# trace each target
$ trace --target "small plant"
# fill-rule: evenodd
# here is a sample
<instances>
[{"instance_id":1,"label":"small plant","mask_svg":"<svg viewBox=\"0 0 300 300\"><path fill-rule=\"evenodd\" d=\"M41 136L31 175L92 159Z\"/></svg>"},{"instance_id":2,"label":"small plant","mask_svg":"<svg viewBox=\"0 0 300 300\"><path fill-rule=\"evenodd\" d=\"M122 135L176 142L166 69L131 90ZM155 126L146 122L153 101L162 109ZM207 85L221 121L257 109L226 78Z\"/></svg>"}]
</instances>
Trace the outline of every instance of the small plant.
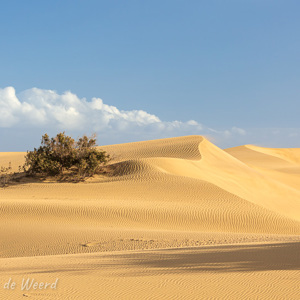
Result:
<instances>
[{"instance_id":1,"label":"small plant","mask_svg":"<svg viewBox=\"0 0 300 300\"><path fill-rule=\"evenodd\" d=\"M77 141L63 133L56 134L56 137L50 139L47 134L43 135L41 145L37 150L36 148L32 151L28 151L25 160L24 169L27 174L32 175L39 174L49 176L61 176L65 175L70 177L74 176L80 179L90 176L100 172L105 164L109 161L109 155L104 151L98 150L96 147L96 140L94 136L90 138L85 135Z\"/></svg>"},{"instance_id":2,"label":"small plant","mask_svg":"<svg viewBox=\"0 0 300 300\"><path fill-rule=\"evenodd\" d=\"M10 181L12 178L13 173L12 172L11 162L9 162L9 166L7 167L0 166L0 186L3 187L7 186Z\"/></svg>"}]
</instances>

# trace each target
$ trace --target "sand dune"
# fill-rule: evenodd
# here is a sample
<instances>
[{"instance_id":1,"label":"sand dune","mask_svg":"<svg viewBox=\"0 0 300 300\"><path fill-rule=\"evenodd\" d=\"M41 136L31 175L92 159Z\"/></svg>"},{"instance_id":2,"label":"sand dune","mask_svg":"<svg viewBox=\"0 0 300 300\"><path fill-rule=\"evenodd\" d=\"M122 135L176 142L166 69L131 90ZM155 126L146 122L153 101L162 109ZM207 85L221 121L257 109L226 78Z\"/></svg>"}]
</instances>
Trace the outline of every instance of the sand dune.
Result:
<instances>
[{"instance_id":1,"label":"sand dune","mask_svg":"<svg viewBox=\"0 0 300 300\"><path fill-rule=\"evenodd\" d=\"M3 267L0 276L0 283L13 276L20 281L24 274L42 279L59 277L61 282L57 290L27 291L25 296L46 299L98 299L121 298L156 299L192 298L197 299L200 294L204 297L235 299L262 297L268 298L277 295L287 295L287 299L297 299L297 292L294 286L298 282L299 274L298 258L300 227L300 149L271 149L249 145L222 150L200 136L183 137L107 146L101 147L113 156L110 166L113 173L109 176L96 176L83 183L22 182L0 190L1 232L0 254ZM24 153L0 153L0 165L7 166L10 161L14 170L24 161ZM6 291L0 287L0 297L15 299L16 294L22 296L22 291ZM290 261L284 260L284 251L289 251ZM248 286L249 279L253 282L253 286ZM220 289L213 288L218 282Z\"/></svg>"}]
</instances>

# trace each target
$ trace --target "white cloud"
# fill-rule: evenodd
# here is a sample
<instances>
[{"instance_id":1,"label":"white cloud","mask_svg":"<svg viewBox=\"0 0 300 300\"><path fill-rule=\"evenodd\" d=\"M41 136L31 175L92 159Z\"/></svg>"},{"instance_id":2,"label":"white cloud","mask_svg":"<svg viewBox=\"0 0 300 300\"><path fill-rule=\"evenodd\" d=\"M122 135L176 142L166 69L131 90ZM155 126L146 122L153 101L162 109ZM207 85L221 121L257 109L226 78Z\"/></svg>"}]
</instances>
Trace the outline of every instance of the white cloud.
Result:
<instances>
[{"instance_id":1,"label":"white cloud","mask_svg":"<svg viewBox=\"0 0 300 300\"><path fill-rule=\"evenodd\" d=\"M88 134L95 132L101 137L104 143L111 143L160 138L175 136L195 134L213 136L217 140L231 139L236 136L242 136L246 134L245 130L240 128L234 127L222 131L208 128L193 119L186 122L176 120L169 122L160 120L158 116L148 113L142 110L135 110L127 111L118 109L117 107L105 104L100 98L92 98L90 102L84 98L80 99L74 94L68 91L62 94L59 94L52 90L46 90L35 88L29 89L17 94L13 87L7 87L0 90L0 134L4 130L27 130L26 135L36 131L49 132L53 135L59 131L64 131L71 132L78 135L83 133Z\"/></svg>"},{"instance_id":2,"label":"white cloud","mask_svg":"<svg viewBox=\"0 0 300 300\"><path fill-rule=\"evenodd\" d=\"M234 133L236 133L240 135L246 135L246 131L243 129L236 127L232 127L231 131Z\"/></svg>"},{"instance_id":3,"label":"white cloud","mask_svg":"<svg viewBox=\"0 0 300 300\"><path fill-rule=\"evenodd\" d=\"M172 121L174 122L163 122L156 116L141 110L124 111L110 105L104 104L102 100L98 98L93 98L89 103L85 98L79 99L76 95L69 92L60 95L51 90L45 90L34 88L24 91L17 95L13 87L8 87L0 90L0 109L1 119L0 127L37 126L50 126L59 129L79 129L84 127L90 130L105 130L111 128L118 128L118 130L125 130L132 126L146 126L152 124L159 124L164 126L159 126L160 129L168 129L186 127L194 127L198 129L202 128L200 124L193 120L186 122Z\"/></svg>"}]
</instances>

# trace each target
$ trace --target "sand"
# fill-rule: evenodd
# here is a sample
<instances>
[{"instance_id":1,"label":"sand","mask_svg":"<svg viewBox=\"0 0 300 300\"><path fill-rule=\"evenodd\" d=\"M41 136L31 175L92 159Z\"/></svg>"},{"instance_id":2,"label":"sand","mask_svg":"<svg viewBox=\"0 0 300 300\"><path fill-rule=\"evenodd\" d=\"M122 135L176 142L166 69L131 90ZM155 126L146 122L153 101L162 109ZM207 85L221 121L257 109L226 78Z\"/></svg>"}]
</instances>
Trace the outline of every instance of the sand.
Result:
<instances>
[{"instance_id":1,"label":"sand","mask_svg":"<svg viewBox=\"0 0 300 300\"><path fill-rule=\"evenodd\" d=\"M101 147L113 156L110 164L113 174L96 176L82 183L59 183L51 181L22 181L0 190L0 259L1 263L0 282L0 299L110 299L299 299L300 270L300 149L273 149L248 145L222 150L200 135L107 146ZM10 161L15 171L24 160L25 153L0 153L0 166L7 166ZM47 288L22 290L22 281L28 279L50 284ZM16 283L15 289L3 288L10 278Z\"/></svg>"}]
</instances>

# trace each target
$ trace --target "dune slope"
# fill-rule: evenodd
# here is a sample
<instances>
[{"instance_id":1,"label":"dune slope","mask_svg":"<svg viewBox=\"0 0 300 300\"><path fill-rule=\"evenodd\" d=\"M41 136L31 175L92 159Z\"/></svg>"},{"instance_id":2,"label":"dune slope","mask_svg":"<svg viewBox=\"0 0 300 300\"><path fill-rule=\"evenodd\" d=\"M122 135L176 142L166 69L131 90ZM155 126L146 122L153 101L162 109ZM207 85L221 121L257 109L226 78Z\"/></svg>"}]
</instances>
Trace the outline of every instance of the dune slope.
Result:
<instances>
[{"instance_id":1,"label":"dune slope","mask_svg":"<svg viewBox=\"0 0 300 300\"><path fill-rule=\"evenodd\" d=\"M224 277L224 270L214 275L216 268L210 268L212 264L235 269L223 280L224 290L229 283L241 285L251 271L256 277L257 272L266 271L265 280L272 278L272 285L277 283L279 276L296 276L298 268L285 270L286 263L267 262L268 265L276 264L276 268L267 267L263 270L234 266L234 243L257 243L265 245L280 243L293 254L299 246L300 222L300 168L299 149L267 149L249 145L222 150L200 135L107 146L101 148L112 154L113 159L110 163L112 174L108 176L96 176L83 183L68 183L25 181L0 190L0 241L0 255L7 264L0 276L4 281L6 274L34 274L35 270L45 268L47 274L55 275L65 280L65 287L47 296L47 291L40 292L41 297L72 299L104 299L98 290L89 295L85 294L92 283L96 283L99 275L104 281L103 288L107 286L107 297L135 298L125 285L133 286L138 277L150 276L149 286L140 291L136 298L147 298L145 294L157 284L162 286L161 299L169 291L175 291L173 280L187 291L186 298L192 297L188 290L197 284L187 270L195 269L199 280L205 280L204 273L208 272L217 280ZM158 249L182 249L186 247L192 251L188 262L178 262L172 251L168 254L176 267L162 265L162 273L153 270L154 261L163 261ZM134 271L121 285L118 273L125 270L115 265L100 271L94 261L110 264L114 259L126 267L133 258L125 253L129 250L140 251L141 259L137 261ZM14 170L24 161L24 153L0 153L0 165L7 166L10 161ZM276 246L258 246L255 260L262 254L263 261ZM200 259L209 245L214 247L206 262ZM197 292L217 297L216 293L207 286ZM35 268L29 268L32 257L43 256L43 260L36 260ZM232 297L248 296L243 291L231 292ZM268 285L257 281L256 293ZM72 269L77 275L65 273L64 269ZM278 286L277 293L285 291L284 286ZM0 295L13 295L0 289ZM244 262L247 258L248 250L242 254ZM291 289L290 297L295 297L295 290ZM176 274L185 275L181 282ZM30 291L30 295L39 298L38 294ZM231 251L229 256L221 244ZM214 261L215 255L220 255L220 260ZM113 287L116 282L120 282L120 287ZM267 288L267 295L272 295L272 291ZM237 281L237 272L242 279ZM277 259L283 251L278 251ZM78 268L73 264L78 260ZM108 252L106 257L102 252Z\"/></svg>"}]
</instances>

